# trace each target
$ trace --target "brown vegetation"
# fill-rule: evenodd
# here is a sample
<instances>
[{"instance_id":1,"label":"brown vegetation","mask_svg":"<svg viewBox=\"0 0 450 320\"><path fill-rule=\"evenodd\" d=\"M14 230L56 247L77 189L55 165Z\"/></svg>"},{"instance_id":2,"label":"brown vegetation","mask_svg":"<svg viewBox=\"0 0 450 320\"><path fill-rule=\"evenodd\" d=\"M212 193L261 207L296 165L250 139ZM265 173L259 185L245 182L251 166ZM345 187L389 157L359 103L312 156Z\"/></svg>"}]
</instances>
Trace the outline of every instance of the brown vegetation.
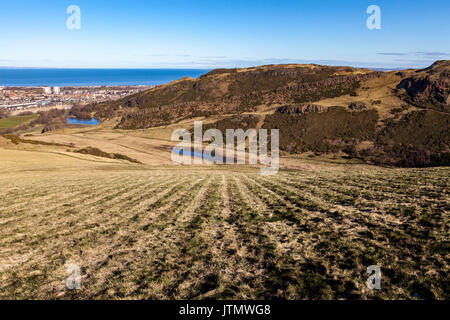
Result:
<instances>
[{"instance_id":1,"label":"brown vegetation","mask_svg":"<svg viewBox=\"0 0 450 320\"><path fill-rule=\"evenodd\" d=\"M450 61L438 61L428 68L418 71L412 76L405 79L398 85L399 95L407 101L418 106L446 112L450 112Z\"/></svg>"},{"instance_id":2,"label":"brown vegetation","mask_svg":"<svg viewBox=\"0 0 450 320\"><path fill-rule=\"evenodd\" d=\"M191 121L166 128L130 131L107 128L75 128L45 135L34 134L32 138L48 142L75 143L77 149L92 145L98 148L75 154L67 147L28 144L15 137L18 145L0 139L0 213L0 299L345 299L448 299L447 281L448 259L448 168L386 168L343 161L327 161L293 155L281 158L282 169L276 176L261 176L259 169L248 166L197 166L192 168L167 165L155 166L165 155L170 164L169 136L176 127L191 127ZM314 132L313 124L319 125L328 112L335 113L342 124L353 116L362 121L372 110L352 113L345 109L333 107L323 113L279 115L300 118ZM241 123L254 128L261 115L230 116L211 127L223 128L237 126ZM367 290L367 265L380 265L382 274L382 290ZM67 268L71 264L80 265L82 278L81 289L72 291L66 288ZM137 165L108 158L116 152L152 165ZM426 123L421 117L433 117L438 111L426 115L415 114L416 127ZM363 138L362 131L356 130L352 134ZM351 153L351 145L343 149ZM360 153L359 146L352 151Z\"/></svg>"},{"instance_id":3,"label":"brown vegetation","mask_svg":"<svg viewBox=\"0 0 450 320\"><path fill-rule=\"evenodd\" d=\"M9 140L10 141L14 144L17 145L21 143L32 144L37 145L56 146L70 146L66 144L52 143L43 141L31 140L27 139L23 139L16 135L10 134L5 134L0 136L2 137Z\"/></svg>"},{"instance_id":4,"label":"brown vegetation","mask_svg":"<svg viewBox=\"0 0 450 320\"><path fill-rule=\"evenodd\" d=\"M377 135L375 150L367 150L367 154L374 163L384 164L397 165L411 167L434 166L439 165L450 166L450 132L449 127L450 115L446 113L444 114L431 110L424 111L415 111L408 113L399 120L393 119L385 121L385 125Z\"/></svg>"},{"instance_id":5,"label":"brown vegetation","mask_svg":"<svg viewBox=\"0 0 450 320\"><path fill-rule=\"evenodd\" d=\"M449 124L450 116L431 110L410 112L399 118L392 118L384 121L383 126L377 126L378 116L376 109L365 110L357 112L350 112L340 107L330 107L327 112L302 114L288 113L282 108L276 113L265 118L264 128L273 129L280 129L280 149L293 153L300 153L309 151L322 153L343 151L353 158L358 158L370 163L394 166L420 167L427 166L450 165L450 137ZM358 145L365 141L371 141L374 146L358 151Z\"/></svg>"},{"instance_id":6,"label":"brown vegetation","mask_svg":"<svg viewBox=\"0 0 450 320\"><path fill-rule=\"evenodd\" d=\"M29 111L24 111L16 115L19 116L30 116L34 114L33 112Z\"/></svg>"},{"instance_id":7,"label":"brown vegetation","mask_svg":"<svg viewBox=\"0 0 450 320\"><path fill-rule=\"evenodd\" d=\"M296 115L300 115L313 112L315 113L319 113L326 112L327 108L323 106L319 105L311 104L300 104L302 105L290 106L285 106L277 108L276 112L279 113L283 114Z\"/></svg>"},{"instance_id":8,"label":"brown vegetation","mask_svg":"<svg viewBox=\"0 0 450 320\"><path fill-rule=\"evenodd\" d=\"M263 128L280 130L280 149L293 153L300 153L309 151L318 152L336 152L340 150L348 144L368 140L374 139L376 126L378 121L378 114L376 110L372 110L359 112L350 112L341 107L330 107L326 112L318 113L309 113L301 115L294 115L277 112L272 115L266 116Z\"/></svg>"},{"instance_id":9,"label":"brown vegetation","mask_svg":"<svg viewBox=\"0 0 450 320\"><path fill-rule=\"evenodd\" d=\"M101 119L105 119L117 116L122 116L122 120L117 127L123 129L140 129L170 124L193 117L248 112L256 111L256 107L260 105L285 104L300 103L353 93L359 86L360 81L379 77L383 77L384 73L374 72L369 70L344 67L335 67L312 65L272 65L245 69L215 70L197 79L182 79L171 84L158 87L114 102L102 103L84 107L95 112L95 116Z\"/></svg>"},{"instance_id":10,"label":"brown vegetation","mask_svg":"<svg viewBox=\"0 0 450 320\"><path fill-rule=\"evenodd\" d=\"M172 167L149 170L140 166L108 168L103 165L102 170L72 170L11 172L0 177L1 212L0 229L0 299L330 299L450 299L447 288L448 252L448 200L446 196L448 169L388 169L369 167L311 170L288 170L271 177L261 177L257 171L227 168L179 169ZM370 291L366 286L368 265L379 265L382 273L382 289ZM82 279L80 290L68 290L64 284L68 276L67 267L72 264L80 266Z\"/></svg>"},{"instance_id":11,"label":"brown vegetation","mask_svg":"<svg viewBox=\"0 0 450 320\"><path fill-rule=\"evenodd\" d=\"M203 135L208 129L217 129L223 133L225 139L227 129L238 130L236 129L241 129L245 131L249 129L254 129L256 128L260 118L259 116L253 115L243 114L245 115L237 115L223 119L213 123L207 124L202 127L203 131ZM190 131L193 132L193 129Z\"/></svg>"},{"instance_id":12,"label":"brown vegetation","mask_svg":"<svg viewBox=\"0 0 450 320\"><path fill-rule=\"evenodd\" d=\"M75 117L75 118L83 120L88 120L92 119L92 117L90 113L86 107L84 106L78 105L76 105L72 107L69 112L69 116Z\"/></svg>"},{"instance_id":13,"label":"brown vegetation","mask_svg":"<svg viewBox=\"0 0 450 320\"><path fill-rule=\"evenodd\" d=\"M38 112L39 116L35 119L26 124L21 125L17 127L7 129L2 131L1 134L10 134L23 131L39 126L43 127L42 133L64 127L66 124L65 117L64 119L65 112L64 110L56 109L49 109L51 110ZM29 114L25 111L25 115Z\"/></svg>"},{"instance_id":14,"label":"brown vegetation","mask_svg":"<svg viewBox=\"0 0 450 320\"><path fill-rule=\"evenodd\" d=\"M8 111L6 109L2 108L0 108L0 119L7 118L9 115Z\"/></svg>"},{"instance_id":15,"label":"brown vegetation","mask_svg":"<svg viewBox=\"0 0 450 320\"><path fill-rule=\"evenodd\" d=\"M125 160L129 162L140 164L142 163L125 155L117 153L108 153L104 152L97 148L89 147L81 149L79 150L74 151L77 153L86 154L95 156L100 157L112 159Z\"/></svg>"}]
</instances>

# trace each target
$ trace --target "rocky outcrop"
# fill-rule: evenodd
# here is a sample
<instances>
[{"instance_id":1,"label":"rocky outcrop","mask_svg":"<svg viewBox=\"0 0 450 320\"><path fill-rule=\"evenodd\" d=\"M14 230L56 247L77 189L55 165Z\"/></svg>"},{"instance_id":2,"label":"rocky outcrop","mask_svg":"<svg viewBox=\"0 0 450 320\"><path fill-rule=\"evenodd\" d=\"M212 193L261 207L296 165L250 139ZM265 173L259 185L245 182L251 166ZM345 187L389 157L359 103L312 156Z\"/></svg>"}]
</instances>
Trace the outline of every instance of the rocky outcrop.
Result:
<instances>
[{"instance_id":1,"label":"rocky outcrop","mask_svg":"<svg viewBox=\"0 0 450 320\"><path fill-rule=\"evenodd\" d=\"M439 111L450 112L450 61L438 61L428 68L417 71L414 75L403 80L397 87L399 96L408 102L420 107L433 109Z\"/></svg>"},{"instance_id":2,"label":"rocky outcrop","mask_svg":"<svg viewBox=\"0 0 450 320\"><path fill-rule=\"evenodd\" d=\"M287 106L281 107L276 110L276 112L283 114L296 115L302 115L308 113L320 113L325 112L329 109L325 107L320 105L310 104L301 104L303 105L293 106Z\"/></svg>"}]
</instances>

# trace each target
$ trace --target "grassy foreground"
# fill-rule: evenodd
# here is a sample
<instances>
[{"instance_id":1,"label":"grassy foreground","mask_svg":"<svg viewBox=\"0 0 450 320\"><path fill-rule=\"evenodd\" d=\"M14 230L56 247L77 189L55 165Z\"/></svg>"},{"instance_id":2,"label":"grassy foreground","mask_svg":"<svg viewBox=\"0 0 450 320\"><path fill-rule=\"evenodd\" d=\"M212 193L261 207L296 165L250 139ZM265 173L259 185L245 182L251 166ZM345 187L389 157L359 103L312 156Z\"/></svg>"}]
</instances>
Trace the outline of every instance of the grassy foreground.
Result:
<instances>
[{"instance_id":1,"label":"grassy foreground","mask_svg":"<svg viewBox=\"0 0 450 320\"><path fill-rule=\"evenodd\" d=\"M449 299L448 264L449 244L448 215L449 209L448 168L420 169L387 169L365 166L359 166L328 170L283 170L276 176L262 177L258 170L245 167L230 167L186 168L107 164L86 170L73 167L54 169L0 171L0 299L192 299L196 298L289 299ZM368 265L380 265L382 274L381 291L370 291L366 286ZM82 281L80 290L70 291L66 288L67 268L71 264L80 265Z\"/></svg>"}]
</instances>

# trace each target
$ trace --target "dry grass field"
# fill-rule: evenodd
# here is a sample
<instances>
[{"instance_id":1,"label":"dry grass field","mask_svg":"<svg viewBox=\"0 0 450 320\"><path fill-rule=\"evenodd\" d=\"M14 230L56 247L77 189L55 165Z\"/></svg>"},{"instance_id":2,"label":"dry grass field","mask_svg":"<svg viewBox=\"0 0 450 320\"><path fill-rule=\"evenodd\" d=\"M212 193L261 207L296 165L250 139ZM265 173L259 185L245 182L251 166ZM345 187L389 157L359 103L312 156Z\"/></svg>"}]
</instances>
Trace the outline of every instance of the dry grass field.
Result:
<instances>
[{"instance_id":1,"label":"dry grass field","mask_svg":"<svg viewBox=\"0 0 450 320\"><path fill-rule=\"evenodd\" d=\"M282 156L280 173L273 176L261 176L259 168L248 166L173 166L170 159L170 133L177 127L191 127L192 121L154 129L122 131L112 129L115 119L96 127L68 128L42 135L38 132L28 133L21 138L41 143L18 143L0 137L0 299L405 299L449 299L449 236L448 221L450 208L448 184L449 168L409 169L388 169L338 159L302 156ZM109 153L121 153L139 161L143 164L76 153L77 149L94 147ZM368 265L379 265L382 273L381 290L369 290L366 285ZM82 277L80 290L67 290L66 283L69 265L79 265Z\"/></svg>"},{"instance_id":2,"label":"dry grass field","mask_svg":"<svg viewBox=\"0 0 450 320\"><path fill-rule=\"evenodd\" d=\"M245 166L188 167L139 165L62 151L7 149L0 149L0 299L276 299L449 299L448 263L449 253L448 213L449 209L448 168L420 169L386 169L370 166L329 164L312 161L298 164L299 169L282 169L278 175L266 177L260 175L258 169ZM366 270L368 265L380 265L382 273L381 291L372 291L366 288ZM82 278L81 289L71 291L66 288L67 267L72 264L79 265Z\"/></svg>"}]
</instances>

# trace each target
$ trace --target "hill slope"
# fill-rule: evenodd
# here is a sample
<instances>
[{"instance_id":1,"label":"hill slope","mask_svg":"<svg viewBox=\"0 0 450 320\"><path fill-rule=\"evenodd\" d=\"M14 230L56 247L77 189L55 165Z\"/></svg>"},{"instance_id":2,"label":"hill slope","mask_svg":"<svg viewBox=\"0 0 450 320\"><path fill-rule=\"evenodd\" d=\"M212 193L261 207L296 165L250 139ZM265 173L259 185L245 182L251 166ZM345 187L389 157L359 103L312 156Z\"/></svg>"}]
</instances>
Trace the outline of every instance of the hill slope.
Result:
<instances>
[{"instance_id":1,"label":"hill slope","mask_svg":"<svg viewBox=\"0 0 450 320\"><path fill-rule=\"evenodd\" d=\"M313 65L271 65L245 69L222 69L214 70L197 79L184 78L167 85L162 86L119 100L113 103L107 103L90 106L90 111L97 111L96 115L101 118L108 118L119 115L123 118L117 128L126 129L138 129L164 125L192 117L248 112L255 111L257 106L265 105L299 103L340 96L346 94L353 94L361 81L383 76L385 74L365 69L357 69L349 67L336 67Z\"/></svg>"},{"instance_id":2,"label":"hill slope","mask_svg":"<svg viewBox=\"0 0 450 320\"><path fill-rule=\"evenodd\" d=\"M450 61L438 61L428 68L416 71L414 75L405 79L398 85L397 89L404 89L404 91L400 91L404 99L409 102L421 107L434 109L440 111L450 112Z\"/></svg>"},{"instance_id":3,"label":"hill slope","mask_svg":"<svg viewBox=\"0 0 450 320\"><path fill-rule=\"evenodd\" d=\"M280 148L287 153L313 152L317 153L344 152L351 157L378 164L408 166L450 165L449 95L450 77L450 61L438 61L427 69L385 73L364 69L310 65L274 65L243 69L216 69L196 79L186 78L113 102L87 106L84 111L93 112L101 119L120 117L117 129L141 129L177 123L186 119L215 116L216 120L208 127L248 129L251 124L270 129L280 128ZM243 118L242 113L252 113Z\"/></svg>"}]
</instances>

